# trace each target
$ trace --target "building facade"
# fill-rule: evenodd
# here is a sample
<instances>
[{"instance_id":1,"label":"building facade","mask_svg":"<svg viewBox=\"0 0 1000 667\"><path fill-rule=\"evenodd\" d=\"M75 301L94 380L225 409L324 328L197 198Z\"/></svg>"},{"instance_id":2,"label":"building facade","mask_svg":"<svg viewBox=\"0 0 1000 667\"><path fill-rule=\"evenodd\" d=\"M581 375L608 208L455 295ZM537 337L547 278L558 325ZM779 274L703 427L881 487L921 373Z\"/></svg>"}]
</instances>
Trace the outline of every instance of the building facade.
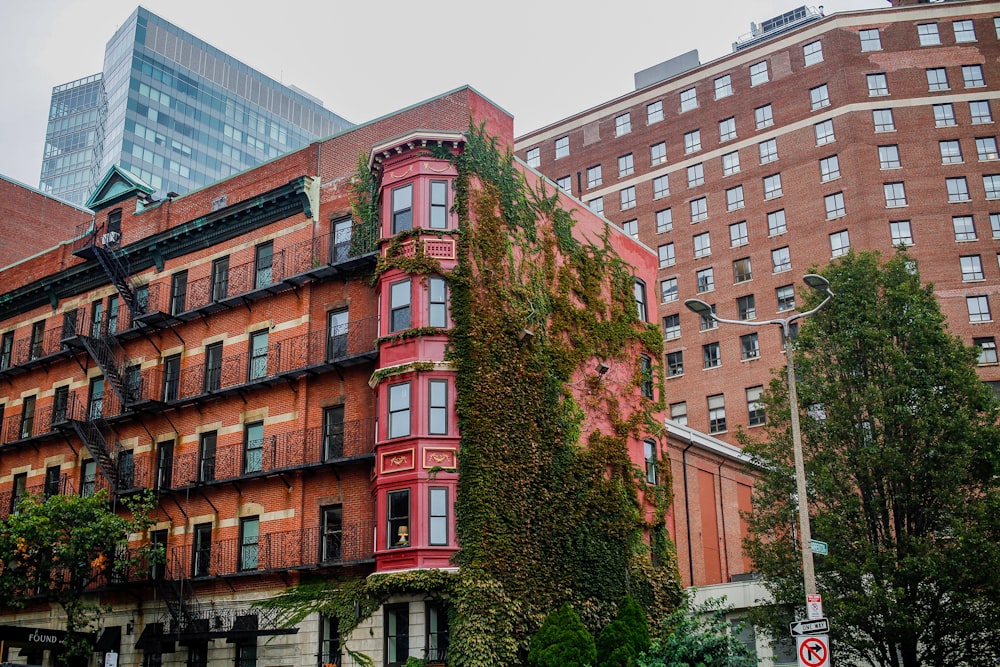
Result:
<instances>
[{"instance_id":1,"label":"building facade","mask_svg":"<svg viewBox=\"0 0 1000 667\"><path fill-rule=\"evenodd\" d=\"M107 43L103 73L54 87L39 187L44 192L83 205L100 178L113 165L121 166L153 187L161 195L169 192L186 193L350 127L350 123L324 108L320 101L299 90L274 80L139 6Z\"/></svg>"},{"instance_id":2,"label":"building facade","mask_svg":"<svg viewBox=\"0 0 1000 667\"><path fill-rule=\"evenodd\" d=\"M0 175L0 214L4 221L5 242L0 247L0 267L4 267L51 248L54 242L71 237L74 230L91 216L89 211L60 199L44 194L33 188Z\"/></svg>"},{"instance_id":3,"label":"building facade","mask_svg":"<svg viewBox=\"0 0 1000 667\"><path fill-rule=\"evenodd\" d=\"M147 535L134 536L131 545L162 544L167 562L140 574L110 565L93 583L92 596L108 606L99 627L97 661L114 652L120 665L355 665L354 650L387 667L401 665L411 655L442 664L447 661L448 615L440 600L416 596L394 598L344 638L335 619L312 614L294 628L281 627L273 613L252 605L306 579L340 579L424 569L451 569L458 546L455 513L459 435L456 414L456 368L444 357L454 316L444 275L411 272L404 260L384 269L387 253L434 259L444 274L455 267L459 254L452 154L462 153L471 117L502 143L513 144L513 118L474 91L464 87L317 143L185 196L156 199L152 189L123 167L111 167L87 201L94 215L79 222L75 239L0 270L0 514L9 515L24 495L93 494L105 488L114 502L146 489L156 494L155 524ZM741 455L725 443L665 437L629 440L629 459L652 485L680 458L703 458L700 512L714 507L712 467ZM62 614L40 597L18 611L0 610L5 661L51 665ZM578 233L602 238L635 268L635 301L645 313L638 285L654 283L655 253L587 211L577 214ZM377 222L359 220L351 213L360 155L376 183ZM600 373L622 383L621 404L653 394L652 378L637 385L626 365ZM710 541L719 542L718 527L740 531L737 515L715 515ZM676 537L693 534L688 521L667 520ZM733 479L719 480L727 497L743 496ZM745 569L726 560L718 556L710 567ZM543 178L517 166L536 188Z\"/></svg>"},{"instance_id":4,"label":"building facade","mask_svg":"<svg viewBox=\"0 0 1000 667\"><path fill-rule=\"evenodd\" d=\"M590 207L659 252L657 299L664 334L670 419L734 444L738 425L752 431L767 419L757 400L775 368L785 366L779 327L718 326L683 307L685 299L698 298L711 304L721 318L761 323L793 312L802 276L852 249L876 249L887 255L901 245L918 263L923 281L932 282L951 331L978 349L981 379L1000 389L994 314L1000 306L1000 168L995 117L1000 111L1000 4L980 1L936 3L897 2L895 7L822 16L816 11L787 12L788 21L773 21L774 33L758 32L731 54L705 64L679 59L636 75L642 88L516 139L517 154Z\"/></svg>"}]
</instances>

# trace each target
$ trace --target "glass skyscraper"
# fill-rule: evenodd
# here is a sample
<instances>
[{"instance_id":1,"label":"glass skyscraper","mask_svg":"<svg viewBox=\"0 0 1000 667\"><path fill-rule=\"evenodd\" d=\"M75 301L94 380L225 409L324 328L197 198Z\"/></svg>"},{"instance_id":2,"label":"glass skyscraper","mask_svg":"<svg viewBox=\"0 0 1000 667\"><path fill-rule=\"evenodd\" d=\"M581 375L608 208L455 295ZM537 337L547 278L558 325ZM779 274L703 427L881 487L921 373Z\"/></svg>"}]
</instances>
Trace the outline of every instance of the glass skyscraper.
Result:
<instances>
[{"instance_id":1,"label":"glass skyscraper","mask_svg":"<svg viewBox=\"0 0 1000 667\"><path fill-rule=\"evenodd\" d=\"M103 73L56 87L53 92L40 184L42 191L83 205L101 176L114 164L126 169L156 189L158 197L168 192L185 193L353 126L349 122L323 107L321 102L295 88L281 84L139 6L107 44Z\"/></svg>"}]
</instances>

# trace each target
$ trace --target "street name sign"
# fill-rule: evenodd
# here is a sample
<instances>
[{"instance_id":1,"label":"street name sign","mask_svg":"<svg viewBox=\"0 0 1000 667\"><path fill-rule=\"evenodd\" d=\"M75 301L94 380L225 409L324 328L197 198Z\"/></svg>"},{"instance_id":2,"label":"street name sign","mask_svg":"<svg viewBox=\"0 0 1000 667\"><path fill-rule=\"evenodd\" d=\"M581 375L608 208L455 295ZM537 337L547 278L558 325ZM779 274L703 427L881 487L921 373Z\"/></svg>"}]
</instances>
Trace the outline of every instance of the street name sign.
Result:
<instances>
[{"instance_id":1,"label":"street name sign","mask_svg":"<svg viewBox=\"0 0 1000 667\"><path fill-rule=\"evenodd\" d=\"M827 543L822 541L814 540L810 540L810 546L812 553L819 555L829 555L829 548Z\"/></svg>"}]
</instances>

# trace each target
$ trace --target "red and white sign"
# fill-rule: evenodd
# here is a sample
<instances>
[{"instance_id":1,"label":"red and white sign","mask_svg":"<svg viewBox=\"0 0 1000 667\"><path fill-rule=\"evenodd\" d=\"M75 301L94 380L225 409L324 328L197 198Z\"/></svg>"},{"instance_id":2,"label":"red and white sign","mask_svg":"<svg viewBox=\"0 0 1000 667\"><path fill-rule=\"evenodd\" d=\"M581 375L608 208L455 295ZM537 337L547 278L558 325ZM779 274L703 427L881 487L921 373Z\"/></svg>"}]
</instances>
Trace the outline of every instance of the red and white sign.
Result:
<instances>
[{"instance_id":1,"label":"red and white sign","mask_svg":"<svg viewBox=\"0 0 1000 667\"><path fill-rule=\"evenodd\" d=\"M800 667L829 667L830 661L829 639L827 635L814 635L812 636L800 636L796 638L798 665Z\"/></svg>"},{"instance_id":2,"label":"red and white sign","mask_svg":"<svg viewBox=\"0 0 1000 667\"><path fill-rule=\"evenodd\" d=\"M817 620L824 617L823 612L821 595L817 594L807 594L807 618L810 620Z\"/></svg>"}]
</instances>

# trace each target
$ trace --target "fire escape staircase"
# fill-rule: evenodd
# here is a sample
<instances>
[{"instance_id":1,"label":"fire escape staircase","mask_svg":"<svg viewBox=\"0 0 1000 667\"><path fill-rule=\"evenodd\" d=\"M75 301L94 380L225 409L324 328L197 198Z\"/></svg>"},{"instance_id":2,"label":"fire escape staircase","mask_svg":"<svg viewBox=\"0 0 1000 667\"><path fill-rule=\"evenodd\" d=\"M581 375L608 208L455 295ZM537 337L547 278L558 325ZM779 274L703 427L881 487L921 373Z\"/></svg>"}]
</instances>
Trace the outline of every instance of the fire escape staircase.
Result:
<instances>
[{"instance_id":1,"label":"fire escape staircase","mask_svg":"<svg viewBox=\"0 0 1000 667\"><path fill-rule=\"evenodd\" d=\"M143 304L138 303L134 287L129 277L129 272L117 255L110 251L108 246L113 243L95 242L90 245L90 249L120 295L132 315L133 319L144 311Z\"/></svg>"},{"instance_id":2,"label":"fire escape staircase","mask_svg":"<svg viewBox=\"0 0 1000 667\"><path fill-rule=\"evenodd\" d=\"M175 578L168 563L166 570L166 576L160 577L157 582L157 589L166 606L169 617L169 624L164 624L165 633L177 636L183 633L192 632L198 625L199 616L193 610L196 604L195 594L189 579L183 577Z\"/></svg>"},{"instance_id":3,"label":"fire escape staircase","mask_svg":"<svg viewBox=\"0 0 1000 667\"><path fill-rule=\"evenodd\" d=\"M117 472L114 460L111 455L107 440L95 420L89 419L85 420L70 418L68 422L93 456L97 466L110 484L112 489L117 488Z\"/></svg>"}]
</instances>

